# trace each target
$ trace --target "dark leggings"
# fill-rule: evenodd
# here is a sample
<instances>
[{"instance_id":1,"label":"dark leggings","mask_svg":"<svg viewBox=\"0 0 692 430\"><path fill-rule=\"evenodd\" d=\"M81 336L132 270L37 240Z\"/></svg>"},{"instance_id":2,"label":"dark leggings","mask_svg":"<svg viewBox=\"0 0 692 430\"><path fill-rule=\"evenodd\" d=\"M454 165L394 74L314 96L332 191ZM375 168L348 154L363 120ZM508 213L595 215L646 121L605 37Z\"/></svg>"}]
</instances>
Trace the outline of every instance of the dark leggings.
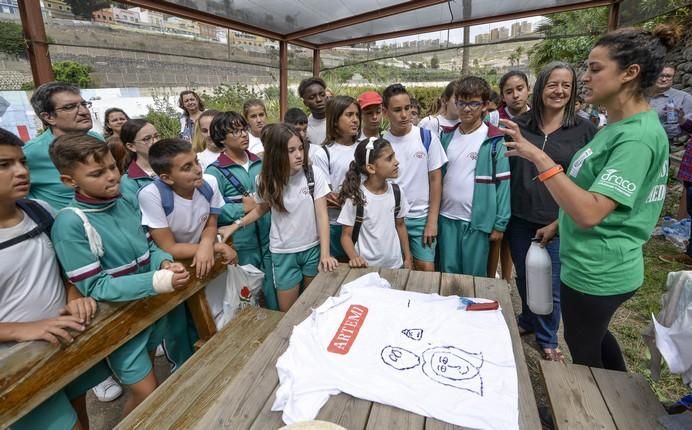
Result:
<instances>
[{"instance_id":1,"label":"dark leggings","mask_svg":"<svg viewBox=\"0 0 692 430\"><path fill-rule=\"evenodd\" d=\"M581 293L561 283L561 309L564 328L564 336L574 363L594 367L622 371L627 370L618 342L608 329L609 323L614 313L619 306L634 295L635 291L617 295L607 296L598 296Z\"/></svg>"}]
</instances>

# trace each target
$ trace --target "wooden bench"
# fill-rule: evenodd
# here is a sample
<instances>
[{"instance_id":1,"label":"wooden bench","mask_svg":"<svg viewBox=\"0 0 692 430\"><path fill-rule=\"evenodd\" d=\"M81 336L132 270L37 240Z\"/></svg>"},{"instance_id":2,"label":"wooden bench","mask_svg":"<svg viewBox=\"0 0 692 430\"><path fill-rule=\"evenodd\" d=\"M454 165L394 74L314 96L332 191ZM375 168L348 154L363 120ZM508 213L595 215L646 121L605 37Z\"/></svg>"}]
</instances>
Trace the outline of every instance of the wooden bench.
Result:
<instances>
[{"instance_id":1,"label":"wooden bench","mask_svg":"<svg viewBox=\"0 0 692 430\"><path fill-rule=\"evenodd\" d=\"M170 428L180 429L194 427L194 423L204 414L222 390L237 375L248 360L265 339L274 329L284 313L258 308L250 307L243 310L215 336L205 344L151 395L122 421L118 425L115 429L157 428L166 429Z\"/></svg>"},{"instance_id":2,"label":"wooden bench","mask_svg":"<svg viewBox=\"0 0 692 430\"><path fill-rule=\"evenodd\" d=\"M541 361L540 364L552 410L554 424L556 429L586 429L650 430L663 428L657 422L658 417L667 414L643 375L595 368L590 368L586 366L546 361Z\"/></svg>"},{"instance_id":3,"label":"wooden bench","mask_svg":"<svg viewBox=\"0 0 692 430\"><path fill-rule=\"evenodd\" d=\"M341 264L335 272L319 274L246 364L228 384L226 377L218 386L218 391L204 414L176 428L221 429L243 430L248 429L266 430L282 427L281 413L271 411L279 381L275 366L277 358L285 351L294 326L304 320L313 308L323 303L325 299L337 293L341 285L376 269L351 269ZM534 396L510 299L508 286L504 281L466 276L404 270L381 269L378 273L392 284L393 288L445 295L457 294L490 298L498 300L503 308L503 314L510 330L516 363L519 389L519 427L523 430L541 429ZM359 399L343 393L332 397L321 409L317 419L336 423L350 430L377 429L453 430L459 427L392 407Z\"/></svg>"},{"instance_id":4,"label":"wooden bench","mask_svg":"<svg viewBox=\"0 0 692 430\"><path fill-rule=\"evenodd\" d=\"M96 317L86 331L80 334L73 332L75 339L70 345L55 346L47 342L35 341L18 344L0 354L0 428L6 428L110 354L180 304L187 301L202 340L209 339L216 330L208 306L204 289L208 282L226 271L226 265L217 263L208 277L202 280L196 278L192 269L192 276L186 287L169 294L164 294L130 302L114 303L100 302Z\"/></svg>"}]
</instances>

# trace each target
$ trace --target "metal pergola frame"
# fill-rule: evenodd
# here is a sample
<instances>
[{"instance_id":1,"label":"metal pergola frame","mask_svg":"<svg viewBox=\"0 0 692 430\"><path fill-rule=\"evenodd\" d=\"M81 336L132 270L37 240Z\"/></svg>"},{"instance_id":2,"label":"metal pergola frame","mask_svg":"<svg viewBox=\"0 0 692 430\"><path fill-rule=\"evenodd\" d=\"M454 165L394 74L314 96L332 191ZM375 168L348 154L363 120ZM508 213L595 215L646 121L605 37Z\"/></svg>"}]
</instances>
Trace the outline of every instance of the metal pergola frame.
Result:
<instances>
[{"instance_id":1,"label":"metal pergola frame","mask_svg":"<svg viewBox=\"0 0 692 430\"><path fill-rule=\"evenodd\" d=\"M591 0L573 4L566 4L545 8L536 8L493 16L462 20L457 22L439 24L397 31L386 32L322 44L309 43L304 38L314 35L382 18L409 12L447 2L449 0L409 0L384 8L329 22L294 32L283 34L265 29L242 22L162 0L118 0L123 3L216 26L244 32L279 41L279 68L280 114L282 118L288 107L288 43L313 49L313 75L318 76L320 72L320 50L325 49L417 34L528 17L596 7L609 6L608 30L614 30L618 24L620 0ZM54 79L48 49L48 43L39 0L24 0L18 2L34 82L36 86Z\"/></svg>"}]
</instances>

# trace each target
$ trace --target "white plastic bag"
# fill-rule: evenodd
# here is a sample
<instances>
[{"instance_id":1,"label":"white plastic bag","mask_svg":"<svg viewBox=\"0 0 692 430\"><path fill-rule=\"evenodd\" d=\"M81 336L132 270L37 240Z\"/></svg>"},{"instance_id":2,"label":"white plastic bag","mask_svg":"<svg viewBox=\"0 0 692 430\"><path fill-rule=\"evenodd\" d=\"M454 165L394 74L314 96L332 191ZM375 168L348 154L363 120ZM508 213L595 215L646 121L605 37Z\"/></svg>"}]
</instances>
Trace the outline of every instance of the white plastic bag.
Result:
<instances>
[{"instance_id":1,"label":"white plastic bag","mask_svg":"<svg viewBox=\"0 0 692 430\"><path fill-rule=\"evenodd\" d=\"M234 318L239 310L248 306L258 306L260 297L262 293L262 285L264 277L264 273L251 264L240 266L228 266L228 273L226 279L226 289L223 304L223 317L221 321L221 327L225 325Z\"/></svg>"}]
</instances>

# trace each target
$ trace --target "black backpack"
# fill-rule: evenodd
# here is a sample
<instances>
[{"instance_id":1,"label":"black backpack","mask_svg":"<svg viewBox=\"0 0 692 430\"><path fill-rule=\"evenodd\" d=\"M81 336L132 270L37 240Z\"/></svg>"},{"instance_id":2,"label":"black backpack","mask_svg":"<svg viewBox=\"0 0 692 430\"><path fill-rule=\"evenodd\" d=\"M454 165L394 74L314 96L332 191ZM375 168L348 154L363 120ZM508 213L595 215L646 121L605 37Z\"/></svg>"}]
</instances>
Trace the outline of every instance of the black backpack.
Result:
<instances>
[{"instance_id":1,"label":"black backpack","mask_svg":"<svg viewBox=\"0 0 692 430\"><path fill-rule=\"evenodd\" d=\"M29 231L4 242L0 243L0 250L13 246L27 240L38 236L45 232L49 237L54 219L52 215L40 204L35 201L27 199L23 199L16 202L17 206L25 212L37 225L36 227Z\"/></svg>"},{"instance_id":2,"label":"black backpack","mask_svg":"<svg viewBox=\"0 0 692 430\"><path fill-rule=\"evenodd\" d=\"M356 214L355 221L352 232L352 241L355 246L358 239L360 230L364 219L364 205L356 205ZM398 184L392 183L392 189L394 194L395 202L394 215L395 221L401 208L401 192Z\"/></svg>"}]
</instances>

